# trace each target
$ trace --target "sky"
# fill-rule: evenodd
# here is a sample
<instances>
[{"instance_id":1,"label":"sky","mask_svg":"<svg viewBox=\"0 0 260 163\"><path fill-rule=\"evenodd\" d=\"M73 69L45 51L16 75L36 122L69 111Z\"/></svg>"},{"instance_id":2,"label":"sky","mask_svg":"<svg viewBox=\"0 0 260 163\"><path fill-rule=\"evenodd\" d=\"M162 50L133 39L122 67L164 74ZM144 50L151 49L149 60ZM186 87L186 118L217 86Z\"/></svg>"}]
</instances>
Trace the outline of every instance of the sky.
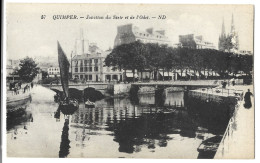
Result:
<instances>
[{"instance_id":1,"label":"sky","mask_svg":"<svg viewBox=\"0 0 260 163\"><path fill-rule=\"evenodd\" d=\"M236 30L239 36L240 50L248 50L253 51L253 23L254 13L252 5L155 5L141 4L137 5L123 4L70 4L22 4L8 3L6 11L7 59L20 59L27 56L34 57L50 57L57 56L57 41L59 41L65 52L69 56L74 49L75 45L75 40L80 37L80 29L84 29L84 37L90 42L96 43L102 50L106 50L110 47L114 47L114 41L117 31L117 26L131 23L143 30L152 27L156 30L164 29L169 40L174 44L178 43L178 36L185 34L203 35L204 39L213 43L217 48L218 44L218 39L221 32L222 22L224 20L227 34L230 30L232 13L234 16L234 21ZM114 15L121 16L133 16L142 15L149 16L151 19L136 19L132 20L128 19L106 19L102 20L92 19L70 19L54 20L53 15L74 15L87 17L87 15L94 16L104 16L108 15L113 17ZM165 15L166 19L154 19L150 17L158 17L158 15ZM41 15L46 15L45 19L41 19Z\"/></svg>"}]
</instances>

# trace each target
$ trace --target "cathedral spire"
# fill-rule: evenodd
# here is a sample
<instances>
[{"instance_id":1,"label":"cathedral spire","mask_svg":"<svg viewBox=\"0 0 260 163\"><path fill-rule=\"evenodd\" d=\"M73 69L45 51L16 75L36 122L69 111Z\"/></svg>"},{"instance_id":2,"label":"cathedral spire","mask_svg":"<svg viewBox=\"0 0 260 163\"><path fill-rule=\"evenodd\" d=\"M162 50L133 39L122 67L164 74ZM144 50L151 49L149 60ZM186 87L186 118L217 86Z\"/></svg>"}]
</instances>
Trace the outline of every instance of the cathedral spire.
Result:
<instances>
[{"instance_id":1,"label":"cathedral spire","mask_svg":"<svg viewBox=\"0 0 260 163\"><path fill-rule=\"evenodd\" d=\"M80 40L83 40L84 36L83 37L84 33L83 35L83 30L84 29L80 28Z\"/></svg>"},{"instance_id":2,"label":"cathedral spire","mask_svg":"<svg viewBox=\"0 0 260 163\"><path fill-rule=\"evenodd\" d=\"M232 14L231 27L231 32L232 34L235 30L234 20L233 13Z\"/></svg>"},{"instance_id":3,"label":"cathedral spire","mask_svg":"<svg viewBox=\"0 0 260 163\"><path fill-rule=\"evenodd\" d=\"M227 35L225 33L225 28L224 19L223 17L222 27L222 31L221 35L223 36Z\"/></svg>"}]
</instances>

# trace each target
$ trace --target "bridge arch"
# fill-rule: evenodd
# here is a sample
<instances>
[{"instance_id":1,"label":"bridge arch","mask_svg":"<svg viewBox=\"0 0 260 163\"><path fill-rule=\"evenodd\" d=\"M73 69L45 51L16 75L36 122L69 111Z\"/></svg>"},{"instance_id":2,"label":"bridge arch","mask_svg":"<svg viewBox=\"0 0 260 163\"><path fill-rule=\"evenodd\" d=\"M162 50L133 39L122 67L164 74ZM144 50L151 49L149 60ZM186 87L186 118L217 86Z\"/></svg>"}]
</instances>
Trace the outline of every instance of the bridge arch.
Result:
<instances>
[{"instance_id":1,"label":"bridge arch","mask_svg":"<svg viewBox=\"0 0 260 163\"><path fill-rule=\"evenodd\" d=\"M82 101L83 97L82 99L83 92L82 91L75 88L69 88L69 96L76 99L80 101Z\"/></svg>"},{"instance_id":2,"label":"bridge arch","mask_svg":"<svg viewBox=\"0 0 260 163\"><path fill-rule=\"evenodd\" d=\"M84 101L90 100L91 101L96 101L100 100L104 98L104 96L101 91L94 89L96 88L90 87L88 87L83 90L83 95Z\"/></svg>"}]
</instances>

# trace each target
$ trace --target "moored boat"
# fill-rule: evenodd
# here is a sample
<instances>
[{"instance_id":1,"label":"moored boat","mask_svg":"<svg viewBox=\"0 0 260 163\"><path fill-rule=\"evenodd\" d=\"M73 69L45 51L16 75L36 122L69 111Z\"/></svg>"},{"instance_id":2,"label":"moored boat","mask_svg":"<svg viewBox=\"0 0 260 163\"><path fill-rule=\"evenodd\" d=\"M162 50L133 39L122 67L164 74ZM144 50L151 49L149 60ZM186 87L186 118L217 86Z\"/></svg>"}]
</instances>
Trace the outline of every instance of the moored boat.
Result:
<instances>
[{"instance_id":1,"label":"moored boat","mask_svg":"<svg viewBox=\"0 0 260 163\"><path fill-rule=\"evenodd\" d=\"M217 150L219 146L219 144L222 138L222 136L215 136L213 137L212 137L203 141L202 142L197 149L198 153L199 151L199 156L197 157L202 158L213 158L216 153Z\"/></svg>"},{"instance_id":2,"label":"moored boat","mask_svg":"<svg viewBox=\"0 0 260 163\"><path fill-rule=\"evenodd\" d=\"M26 93L26 94L15 95L7 97L7 102L6 100L7 104L6 102L7 108L8 108L17 106L22 105L28 102L29 101L31 101L31 95L30 93Z\"/></svg>"},{"instance_id":3,"label":"moored boat","mask_svg":"<svg viewBox=\"0 0 260 163\"><path fill-rule=\"evenodd\" d=\"M67 114L72 114L78 109L79 105L77 100L69 96L69 69L70 65L68 60L66 56L59 43L58 41L58 59L60 71L61 78L61 82L63 90L64 98L60 98L59 105L60 108L62 113Z\"/></svg>"},{"instance_id":4,"label":"moored boat","mask_svg":"<svg viewBox=\"0 0 260 163\"><path fill-rule=\"evenodd\" d=\"M85 107L92 108L96 107L95 106L95 103L90 101L89 102L89 98L85 103Z\"/></svg>"}]
</instances>

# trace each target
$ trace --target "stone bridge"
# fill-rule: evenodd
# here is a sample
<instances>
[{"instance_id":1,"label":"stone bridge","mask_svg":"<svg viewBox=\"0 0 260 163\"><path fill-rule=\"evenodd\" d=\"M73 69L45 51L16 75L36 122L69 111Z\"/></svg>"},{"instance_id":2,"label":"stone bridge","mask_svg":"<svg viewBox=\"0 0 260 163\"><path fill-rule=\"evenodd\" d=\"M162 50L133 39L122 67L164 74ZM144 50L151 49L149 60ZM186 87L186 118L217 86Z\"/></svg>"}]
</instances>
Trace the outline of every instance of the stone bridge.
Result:
<instances>
[{"instance_id":1,"label":"stone bridge","mask_svg":"<svg viewBox=\"0 0 260 163\"><path fill-rule=\"evenodd\" d=\"M104 95L110 95L124 93L129 93L132 89L135 93L136 92L142 87L154 87L158 90L164 90L165 88L172 87L179 87L183 89L184 90L191 90L191 89L216 87L220 85L220 81L214 80L195 80L197 81L191 80L193 81L161 81L157 82L139 83L124 84L106 83L96 83L78 84L74 84L70 83L69 86L70 89L76 89L80 91L83 91L88 88L93 88L98 91L99 91ZM44 87L48 87L54 91L59 90L57 91L62 91L62 87L61 84L51 84L53 85L47 84L43 84ZM131 89L128 88L130 87Z\"/></svg>"},{"instance_id":2,"label":"stone bridge","mask_svg":"<svg viewBox=\"0 0 260 163\"><path fill-rule=\"evenodd\" d=\"M221 83L221 81L213 80L193 80L191 81L163 81L143 83L132 83L131 86L131 92L138 92L138 90L142 87L154 87L158 92L158 90L163 91L161 90L166 90L166 88L172 87L176 87L182 89L180 90L186 91L201 88L213 88L219 86Z\"/></svg>"},{"instance_id":3,"label":"stone bridge","mask_svg":"<svg viewBox=\"0 0 260 163\"><path fill-rule=\"evenodd\" d=\"M160 88L175 87L181 87L188 90L193 89L199 88L216 87L220 85L220 81L216 80L193 80L191 81L160 81L156 82L140 83L132 83L132 86L140 87L144 87L144 86Z\"/></svg>"},{"instance_id":4,"label":"stone bridge","mask_svg":"<svg viewBox=\"0 0 260 163\"><path fill-rule=\"evenodd\" d=\"M69 84L69 89L76 89L80 91L83 91L88 88L93 88L98 91L100 91L103 95L108 94L114 91L114 86L113 84L105 83L90 83L86 84ZM54 91L58 90L59 91L63 91L62 86L61 84L43 84L42 86L49 88Z\"/></svg>"}]
</instances>

